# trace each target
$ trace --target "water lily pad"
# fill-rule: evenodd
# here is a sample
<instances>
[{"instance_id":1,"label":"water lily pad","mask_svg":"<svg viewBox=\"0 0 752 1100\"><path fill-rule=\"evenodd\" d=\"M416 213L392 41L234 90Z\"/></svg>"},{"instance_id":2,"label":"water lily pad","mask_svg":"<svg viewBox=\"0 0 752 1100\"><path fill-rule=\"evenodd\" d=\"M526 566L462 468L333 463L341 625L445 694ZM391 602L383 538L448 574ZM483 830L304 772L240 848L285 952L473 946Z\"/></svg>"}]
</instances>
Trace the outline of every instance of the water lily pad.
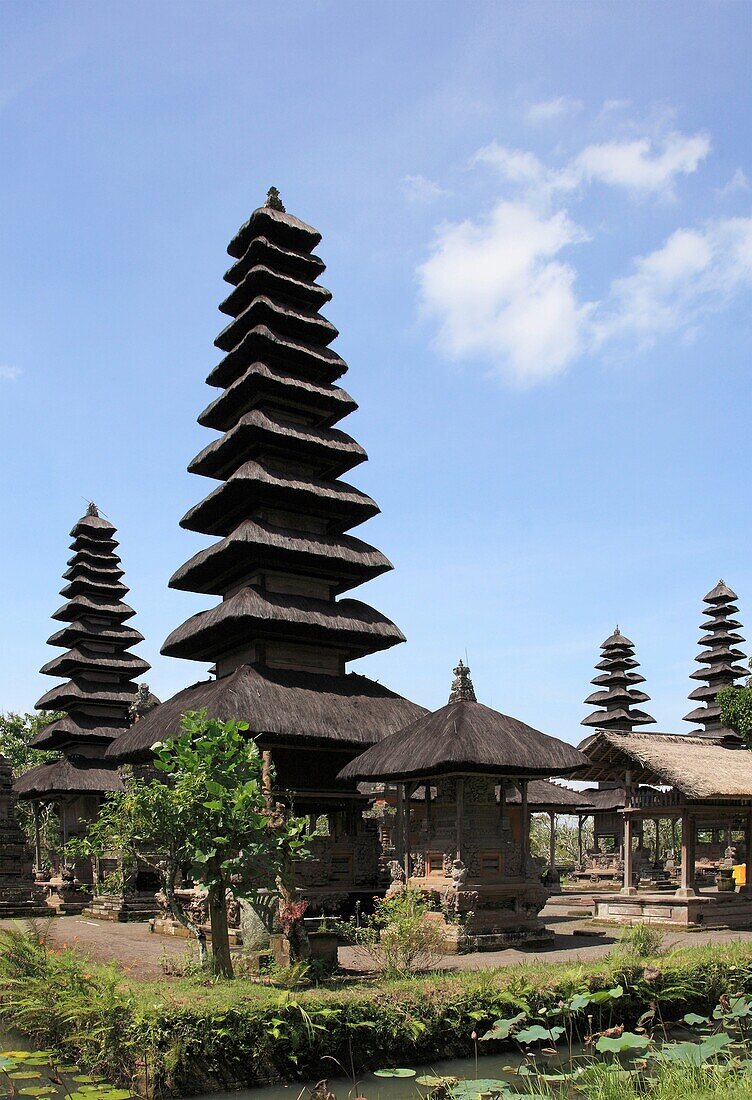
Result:
<instances>
[{"instance_id":1,"label":"water lily pad","mask_svg":"<svg viewBox=\"0 0 752 1100\"><path fill-rule=\"evenodd\" d=\"M41 1079L41 1074L33 1071L29 1071L25 1069L23 1069L10 1073L9 1075L12 1080L37 1080Z\"/></svg>"},{"instance_id":2,"label":"water lily pad","mask_svg":"<svg viewBox=\"0 0 752 1100\"><path fill-rule=\"evenodd\" d=\"M19 1090L20 1095L39 1097L56 1095L56 1090L48 1085L42 1086L34 1086L24 1087Z\"/></svg>"},{"instance_id":3,"label":"water lily pad","mask_svg":"<svg viewBox=\"0 0 752 1100\"><path fill-rule=\"evenodd\" d=\"M596 1043L596 1049L600 1052L622 1053L628 1051L636 1051L645 1050L650 1046L651 1040L648 1036L625 1031L619 1036L613 1037L601 1036Z\"/></svg>"},{"instance_id":4,"label":"water lily pad","mask_svg":"<svg viewBox=\"0 0 752 1100\"><path fill-rule=\"evenodd\" d=\"M383 1078L410 1078L416 1076L416 1070L405 1068L395 1068L393 1069L381 1069L373 1072L375 1076Z\"/></svg>"},{"instance_id":5,"label":"water lily pad","mask_svg":"<svg viewBox=\"0 0 752 1100\"><path fill-rule=\"evenodd\" d=\"M710 1023L708 1017L699 1015L695 1013L686 1013L683 1018L683 1022L690 1026L697 1026Z\"/></svg>"},{"instance_id":6,"label":"water lily pad","mask_svg":"<svg viewBox=\"0 0 752 1100\"><path fill-rule=\"evenodd\" d=\"M449 1089L452 1100L478 1100L481 1094L487 1092L503 1093L509 1096L509 1088L506 1081L495 1079L477 1079L468 1081L461 1081Z\"/></svg>"},{"instance_id":7,"label":"water lily pad","mask_svg":"<svg viewBox=\"0 0 752 1100\"><path fill-rule=\"evenodd\" d=\"M516 1033L516 1039L521 1043L525 1044L537 1042L555 1042L565 1032L562 1027L545 1028L540 1025L534 1025Z\"/></svg>"},{"instance_id":8,"label":"water lily pad","mask_svg":"<svg viewBox=\"0 0 752 1100\"><path fill-rule=\"evenodd\" d=\"M481 1041L498 1040L506 1040L518 1024L525 1020L526 1016L526 1012L520 1012L516 1016L509 1018L496 1020L489 1031L481 1037Z\"/></svg>"},{"instance_id":9,"label":"water lily pad","mask_svg":"<svg viewBox=\"0 0 752 1100\"><path fill-rule=\"evenodd\" d=\"M445 1088L453 1085L459 1083L459 1079L454 1076L423 1075L416 1078L416 1084L434 1089L441 1088Z\"/></svg>"},{"instance_id":10,"label":"water lily pad","mask_svg":"<svg viewBox=\"0 0 752 1100\"><path fill-rule=\"evenodd\" d=\"M700 1043L690 1042L681 1042L665 1044L655 1055L661 1060L693 1066L699 1066L712 1059L724 1048L732 1042L732 1037L723 1032L709 1036Z\"/></svg>"}]
</instances>

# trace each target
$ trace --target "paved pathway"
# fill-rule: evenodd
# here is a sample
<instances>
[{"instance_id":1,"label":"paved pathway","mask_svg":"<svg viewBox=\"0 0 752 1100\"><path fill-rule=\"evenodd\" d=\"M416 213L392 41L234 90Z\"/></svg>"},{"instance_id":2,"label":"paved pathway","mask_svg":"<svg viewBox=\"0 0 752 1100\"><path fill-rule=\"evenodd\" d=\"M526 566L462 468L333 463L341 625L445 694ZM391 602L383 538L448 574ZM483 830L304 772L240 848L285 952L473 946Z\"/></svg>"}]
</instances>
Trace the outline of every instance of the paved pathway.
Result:
<instances>
[{"instance_id":1,"label":"paved pathway","mask_svg":"<svg viewBox=\"0 0 752 1100\"><path fill-rule=\"evenodd\" d=\"M96 962L116 961L138 978L150 979L163 977L161 958L192 955L192 946L182 938L150 934L147 923L119 923L88 920L82 917L61 917L50 922L52 941L59 945L66 944ZM543 950L506 950L445 957L440 964L442 968L458 970L483 969L510 965L527 961L584 961L601 958L610 951L617 937L617 929L595 930L589 927L584 916L571 915L578 909L578 901L572 898L556 899L543 910L541 916L554 935L554 946ZM666 944L679 946L729 942L736 940L752 941L752 931L716 931L684 933L667 929ZM362 969L366 967L365 960L357 960L351 948L341 948L339 961L347 969Z\"/></svg>"}]
</instances>

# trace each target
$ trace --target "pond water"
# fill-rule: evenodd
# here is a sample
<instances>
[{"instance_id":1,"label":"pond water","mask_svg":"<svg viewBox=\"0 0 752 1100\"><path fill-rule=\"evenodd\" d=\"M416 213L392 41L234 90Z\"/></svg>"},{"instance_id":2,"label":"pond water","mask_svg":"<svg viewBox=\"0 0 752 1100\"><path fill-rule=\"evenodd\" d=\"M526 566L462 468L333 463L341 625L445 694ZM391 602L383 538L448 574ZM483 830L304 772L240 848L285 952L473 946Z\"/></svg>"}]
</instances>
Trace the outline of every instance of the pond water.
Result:
<instances>
[{"instance_id":1,"label":"pond water","mask_svg":"<svg viewBox=\"0 0 752 1100\"><path fill-rule=\"evenodd\" d=\"M408 1100L427 1095L430 1090L416 1084L415 1078L381 1078L368 1071L357 1075L358 1091L354 1089L352 1079L341 1076L341 1071L331 1063L332 1067L331 1075L327 1077L329 1089L338 1100L350 1100L359 1095L371 1100ZM423 1075L452 1076L462 1079L488 1078L514 1081L514 1072L508 1068L518 1066L522 1061L521 1055L509 1050L504 1054L478 1057L477 1072L475 1059L436 1060L430 1063L410 1066L419 1078ZM302 1100L307 1100L311 1088L317 1083L316 1078L303 1082L298 1082L206 1095L191 1100L296 1100L302 1092Z\"/></svg>"}]
</instances>

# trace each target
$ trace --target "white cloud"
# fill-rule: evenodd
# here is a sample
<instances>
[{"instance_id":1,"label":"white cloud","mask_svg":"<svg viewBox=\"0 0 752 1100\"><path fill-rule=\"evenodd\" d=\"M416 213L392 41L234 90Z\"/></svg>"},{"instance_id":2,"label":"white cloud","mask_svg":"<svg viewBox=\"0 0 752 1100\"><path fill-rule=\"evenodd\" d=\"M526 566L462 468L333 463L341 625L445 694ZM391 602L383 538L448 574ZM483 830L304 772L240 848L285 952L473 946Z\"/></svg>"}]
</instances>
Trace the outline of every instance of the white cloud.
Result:
<instances>
[{"instance_id":1,"label":"white cloud","mask_svg":"<svg viewBox=\"0 0 752 1100\"><path fill-rule=\"evenodd\" d=\"M716 189L716 195L722 199L741 192L746 192L750 190L750 184L744 171L738 166L729 180L723 187Z\"/></svg>"},{"instance_id":2,"label":"white cloud","mask_svg":"<svg viewBox=\"0 0 752 1100\"><path fill-rule=\"evenodd\" d=\"M523 185L538 185L544 182L547 172L541 161L531 152L509 148L494 141L478 150L472 159L472 163L480 163L488 165L495 169L503 178L512 183Z\"/></svg>"},{"instance_id":3,"label":"white cloud","mask_svg":"<svg viewBox=\"0 0 752 1100\"><path fill-rule=\"evenodd\" d=\"M586 240L585 234L563 211L547 216L526 203L500 201L486 221L446 224L439 228L431 255L418 271L424 311L438 320L437 348L449 358L479 357L488 361L494 372L521 384L531 384L561 373L580 354L583 328L591 307L578 303L574 285L576 277L573 267L557 257L565 247Z\"/></svg>"},{"instance_id":4,"label":"white cloud","mask_svg":"<svg viewBox=\"0 0 752 1100\"><path fill-rule=\"evenodd\" d=\"M623 187L633 192L672 194L675 178L679 175L688 175L696 171L700 163L710 152L710 138L705 134L686 135L676 132L665 135L660 145L645 137L629 141L616 141L587 146L573 161L570 168L577 182L598 181L610 185Z\"/></svg>"},{"instance_id":5,"label":"white cloud","mask_svg":"<svg viewBox=\"0 0 752 1100\"><path fill-rule=\"evenodd\" d=\"M0 365L0 379L5 380L15 380L20 376L21 372L20 368L12 366Z\"/></svg>"},{"instance_id":6,"label":"white cloud","mask_svg":"<svg viewBox=\"0 0 752 1100\"><path fill-rule=\"evenodd\" d=\"M528 121L534 123L543 123L555 120L579 112L583 106L582 101L566 96L561 96L531 104L526 109L525 116Z\"/></svg>"},{"instance_id":7,"label":"white cloud","mask_svg":"<svg viewBox=\"0 0 752 1100\"><path fill-rule=\"evenodd\" d=\"M608 301L593 320L593 339L596 347L616 338L636 339L641 346L652 346L660 334L679 331L693 339L698 321L707 314L726 307L741 290L752 286L752 217L718 219L699 229L689 228L676 229L660 248L634 261L632 274L613 281Z\"/></svg>"},{"instance_id":8,"label":"white cloud","mask_svg":"<svg viewBox=\"0 0 752 1100\"><path fill-rule=\"evenodd\" d=\"M403 194L410 202L427 204L449 193L437 183L421 175L416 175L409 175L404 178L402 185Z\"/></svg>"},{"instance_id":9,"label":"white cloud","mask_svg":"<svg viewBox=\"0 0 752 1100\"><path fill-rule=\"evenodd\" d=\"M555 194L575 191L588 184L597 182L624 189L636 195L649 194L673 197L676 176L693 174L710 151L710 139L704 134L686 135L673 131L658 142L647 137L589 145L562 167L546 167L533 152L506 147L495 142L481 148L474 156L473 163L481 163L491 166L508 182L524 187L529 194L536 192L539 198L549 199Z\"/></svg>"},{"instance_id":10,"label":"white cloud","mask_svg":"<svg viewBox=\"0 0 752 1100\"><path fill-rule=\"evenodd\" d=\"M600 116L628 109L631 105L631 101L627 99L606 99L603 103L600 112Z\"/></svg>"}]
</instances>

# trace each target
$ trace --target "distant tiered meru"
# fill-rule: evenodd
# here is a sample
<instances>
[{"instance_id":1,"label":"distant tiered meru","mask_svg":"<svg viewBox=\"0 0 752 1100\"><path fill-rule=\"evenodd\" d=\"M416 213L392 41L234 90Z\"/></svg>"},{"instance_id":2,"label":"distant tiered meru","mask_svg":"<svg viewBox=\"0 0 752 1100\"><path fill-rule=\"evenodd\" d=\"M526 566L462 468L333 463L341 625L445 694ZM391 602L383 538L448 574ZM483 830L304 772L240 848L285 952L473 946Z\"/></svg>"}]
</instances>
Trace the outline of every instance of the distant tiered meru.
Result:
<instances>
[{"instance_id":1,"label":"distant tiered meru","mask_svg":"<svg viewBox=\"0 0 752 1100\"><path fill-rule=\"evenodd\" d=\"M736 646L745 639L737 631L742 625L734 616L738 613L737 595L721 580L704 598L706 619L700 626L705 633L700 639L701 651L695 659L702 667L690 675L693 680L705 682L691 692L689 699L700 704L685 716L685 721L700 724L703 728L699 735L710 737L735 736L732 732L723 728L716 698L720 690L749 675L749 670L739 663L746 660L745 654Z\"/></svg>"},{"instance_id":2,"label":"distant tiered meru","mask_svg":"<svg viewBox=\"0 0 752 1100\"><path fill-rule=\"evenodd\" d=\"M43 729L31 743L36 748L61 750L61 760L33 768L15 782L15 791L24 798L67 796L80 793L99 795L122 788L120 779L112 764L103 760L107 746L130 725L129 710L138 692L133 680L149 669L148 663L129 650L144 639L140 633L125 623L136 613L122 600L128 590L123 584L114 526L100 515L93 503L71 531L73 555L63 576L67 583L61 592L67 601L52 616L63 624L49 639L49 644L65 651L42 666L42 674L70 678L48 691L37 703L37 709L65 713Z\"/></svg>"},{"instance_id":3,"label":"distant tiered meru","mask_svg":"<svg viewBox=\"0 0 752 1100\"><path fill-rule=\"evenodd\" d=\"M601 672L590 682L599 689L587 697L585 703L595 705L602 709L595 710L583 719L581 724L599 729L632 731L634 727L654 723L654 718L645 711L637 709L637 705L649 701L649 696L634 686L644 682L645 678L634 670L640 666L634 656L635 648L630 639L621 634L617 625L614 633L601 644L601 661L595 666Z\"/></svg>"}]
</instances>

